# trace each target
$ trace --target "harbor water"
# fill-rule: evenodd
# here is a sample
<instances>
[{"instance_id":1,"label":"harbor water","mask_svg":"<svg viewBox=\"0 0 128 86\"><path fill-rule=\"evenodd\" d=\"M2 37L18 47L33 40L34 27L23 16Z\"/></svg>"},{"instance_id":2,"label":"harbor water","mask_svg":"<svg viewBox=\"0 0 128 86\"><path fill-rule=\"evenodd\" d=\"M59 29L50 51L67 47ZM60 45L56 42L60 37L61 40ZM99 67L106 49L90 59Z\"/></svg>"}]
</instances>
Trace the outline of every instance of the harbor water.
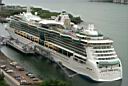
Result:
<instances>
[{"instance_id":1,"label":"harbor water","mask_svg":"<svg viewBox=\"0 0 128 86\"><path fill-rule=\"evenodd\" d=\"M125 5L110 3L87 2L86 0L24 0L6 0L2 1L6 4L15 5L22 5L26 6L27 5L32 6L36 6L40 7L54 11L61 11L65 10L68 12L73 14L77 16L81 16L84 21L87 21L96 25L96 28L106 36L112 38L110 39L114 40L114 47L118 55L122 62L123 70L123 79L119 81L97 83L90 81L87 79L80 76L76 76L72 78L68 78L60 69L57 70L55 64L51 64L47 59L40 59L43 57L36 55L25 55L21 53L16 50L6 46L1 49L8 57L15 60L20 63L28 70L32 72L45 79L60 79L69 81L74 86L127 86L128 78L128 45L127 47L128 41L128 5ZM9 34L5 31L4 27L4 24L0 24L0 35L6 36Z\"/></svg>"}]
</instances>

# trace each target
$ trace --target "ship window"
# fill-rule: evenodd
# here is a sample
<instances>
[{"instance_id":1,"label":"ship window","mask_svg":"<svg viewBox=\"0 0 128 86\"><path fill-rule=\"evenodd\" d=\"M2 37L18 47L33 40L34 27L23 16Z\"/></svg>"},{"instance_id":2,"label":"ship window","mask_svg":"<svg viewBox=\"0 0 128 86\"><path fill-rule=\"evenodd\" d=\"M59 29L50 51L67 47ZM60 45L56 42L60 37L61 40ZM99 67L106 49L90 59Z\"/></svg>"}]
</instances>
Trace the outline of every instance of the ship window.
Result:
<instances>
[{"instance_id":1,"label":"ship window","mask_svg":"<svg viewBox=\"0 0 128 86\"><path fill-rule=\"evenodd\" d=\"M48 25L42 24L41 23L41 27L45 28L49 28Z\"/></svg>"},{"instance_id":2,"label":"ship window","mask_svg":"<svg viewBox=\"0 0 128 86\"><path fill-rule=\"evenodd\" d=\"M62 20L61 19L61 16L59 16L58 21Z\"/></svg>"},{"instance_id":3,"label":"ship window","mask_svg":"<svg viewBox=\"0 0 128 86\"><path fill-rule=\"evenodd\" d=\"M99 66L99 68L102 68L102 66Z\"/></svg>"},{"instance_id":4,"label":"ship window","mask_svg":"<svg viewBox=\"0 0 128 86\"><path fill-rule=\"evenodd\" d=\"M73 60L78 61L78 59L77 58L73 58Z\"/></svg>"},{"instance_id":5,"label":"ship window","mask_svg":"<svg viewBox=\"0 0 128 86\"><path fill-rule=\"evenodd\" d=\"M61 53L62 53L62 49L59 48L58 52Z\"/></svg>"},{"instance_id":6,"label":"ship window","mask_svg":"<svg viewBox=\"0 0 128 86\"><path fill-rule=\"evenodd\" d=\"M73 56L73 53L68 52L68 57L69 57Z\"/></svg>"},{"instance_id":7,"label":"ship window","mask_svg":"<svg viewBox=\"0 0 128 86\"><path fill-rule=\"evenodd\" d=\"M85 62L81 60L79 61L81 64L85 64Z\"/></svg>"},{"instance_id":8,"label":"ship window","mask_svg":"<svg viewBox=\"0 0 128 86\"><path fill-rule=\"evenodd\" d=\"M120 68L120 63L119 66Z\"/></svg>"},{"instance_id":9,"label":"ship window","mask_svg":"<svg viewBox=\"0 0 128 86\"><path fill-rule=\"evenodd\" d=\"M82 44L87 44L87 42L81 41Z\"/></svg>"},{"instance_id":10,"label":"ship window","mask_svg":"<svg viewBox=\"0 0 128 86\"><path fill-rule=\"evenodd\" d=\"M63 50L63 54L67 56L67 51Z\"/></svg>"},{"instance_id":11,"label":"ship window","mask_svg":"<svg viewBox=\"0 0 128 86\"><path fill-rule=\"evenodd\" d=\"M85 61L87 60L75 55L75 57L81 60Z\"/></svg>"}]
</instances>

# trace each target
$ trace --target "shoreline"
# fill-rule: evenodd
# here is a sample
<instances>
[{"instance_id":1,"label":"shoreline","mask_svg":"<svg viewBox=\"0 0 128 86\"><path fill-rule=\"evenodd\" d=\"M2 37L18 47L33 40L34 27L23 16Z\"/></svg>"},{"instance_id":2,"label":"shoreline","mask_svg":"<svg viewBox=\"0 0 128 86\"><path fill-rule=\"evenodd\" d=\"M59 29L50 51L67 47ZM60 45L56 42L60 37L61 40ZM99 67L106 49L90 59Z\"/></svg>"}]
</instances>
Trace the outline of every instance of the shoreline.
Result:
<instances>
[{"instance_id":1,"label":"shoreline","mask_svg":"<svg viewBox=\"0 0 128 86\"><path fill-rule=\"evenodd\" d=\"M6 5L8 6L4 5L6 6L2 6L0 12L0 22L5 22L3 21L4 19L7 23L8 20L5 18L9 18L8 17L16 15L21 13L26 12L27 8L28 7L25 7L17 5ZM33 14L37 13L37 16L41 17L43 19L53 19L58 16L61 12L59 11L51 11L49 8L49 10L44 8L38 7L34 7L36 6L32 7L31 8L32 15ZM69 13L68 14L70 18L72 20L70 21L76 24L80 24L80 23L84 22L81 18L80 16L74 16L73 14ZM64 12L63 10L62 12Z\"/></svg>"}]
</instances>

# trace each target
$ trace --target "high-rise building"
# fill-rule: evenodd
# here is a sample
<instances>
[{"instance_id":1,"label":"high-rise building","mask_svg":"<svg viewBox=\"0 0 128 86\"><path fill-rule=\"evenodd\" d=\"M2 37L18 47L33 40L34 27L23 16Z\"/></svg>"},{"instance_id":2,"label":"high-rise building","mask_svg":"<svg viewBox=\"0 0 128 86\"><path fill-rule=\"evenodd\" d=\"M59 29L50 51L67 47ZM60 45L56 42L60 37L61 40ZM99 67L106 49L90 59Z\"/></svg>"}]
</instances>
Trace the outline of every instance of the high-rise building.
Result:
<instances>
[{"instance_id":1,"label":"high-rise building","mask_svg":"<svg viewBox=\"0 0 128 86\"><path fill-rule=\"evenodd\" d=\"M113 0L114 3L117 3L128 4L128 0Z\"/></svg>"}]
</instances>

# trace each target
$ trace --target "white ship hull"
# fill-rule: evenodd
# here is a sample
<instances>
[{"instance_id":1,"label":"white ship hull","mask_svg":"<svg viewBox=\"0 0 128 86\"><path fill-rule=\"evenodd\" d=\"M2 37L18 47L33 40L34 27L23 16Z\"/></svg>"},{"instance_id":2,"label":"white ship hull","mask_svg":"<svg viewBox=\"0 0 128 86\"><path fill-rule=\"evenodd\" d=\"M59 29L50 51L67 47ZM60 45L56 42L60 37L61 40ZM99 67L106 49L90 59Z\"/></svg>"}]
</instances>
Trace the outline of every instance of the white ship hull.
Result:
<instances>
[{"instance_id":1,"label":"white ship hull","mask_svg":"<svg viewBox=\"0 0 128 86\"><path fill-rule=\"evenodd\" d=\"M77 62L73 61L73 60L72 56L71 58L69 58L57 52L47 48L36 43L33 44L35 44L42 47L43 48L48 49L46 50L51 51L51 55L54 59L56 62L61 62L63 66L64 66L69 69L77 73L78 74L89 77L93 80L96 81L113 81L117 80L122 79L122 67L118 68L110 69L113 70L119 70L117 71L111 71L101 72L100 68L99 70L97 67L96 62L87 59L86 64L81 64ZM28 43L32 42L31 41L31 40L25 38L14 33L13 29L9 29L8 31L12 38L13 37L15 39L17 39L22 42L27 44ZM87 51L90 49L88 48L87 48ZM103 69L101 70L106 70L107 69ZM89 53L88 51L87 53L89 54Z\"/></svg>"}]
</instances>

